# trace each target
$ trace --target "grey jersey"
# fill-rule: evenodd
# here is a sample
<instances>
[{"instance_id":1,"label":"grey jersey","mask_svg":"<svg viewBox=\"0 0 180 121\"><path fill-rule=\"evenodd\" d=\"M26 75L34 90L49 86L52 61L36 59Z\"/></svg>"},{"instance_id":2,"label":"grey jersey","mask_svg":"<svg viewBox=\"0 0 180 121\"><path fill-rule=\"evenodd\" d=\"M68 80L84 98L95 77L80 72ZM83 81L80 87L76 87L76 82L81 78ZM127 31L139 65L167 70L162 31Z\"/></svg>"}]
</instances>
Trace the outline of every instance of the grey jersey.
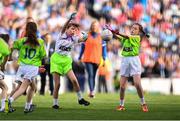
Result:
<instances>
[{"instance_id":1,"label":"grey jersey","mask_svg":"<svg viewBox=\"0 0 180 121\"><path fill-rule=\"evenodd\" d=\"M74 44L78 43L79 37L77 36L73 36L69 37L65 34L67 33L62 34L60 33L57 40L56 39L55 52L56 52L62 55L70 55L71 54L71 50L72 50Z\"/></svg>"}]
</instances>

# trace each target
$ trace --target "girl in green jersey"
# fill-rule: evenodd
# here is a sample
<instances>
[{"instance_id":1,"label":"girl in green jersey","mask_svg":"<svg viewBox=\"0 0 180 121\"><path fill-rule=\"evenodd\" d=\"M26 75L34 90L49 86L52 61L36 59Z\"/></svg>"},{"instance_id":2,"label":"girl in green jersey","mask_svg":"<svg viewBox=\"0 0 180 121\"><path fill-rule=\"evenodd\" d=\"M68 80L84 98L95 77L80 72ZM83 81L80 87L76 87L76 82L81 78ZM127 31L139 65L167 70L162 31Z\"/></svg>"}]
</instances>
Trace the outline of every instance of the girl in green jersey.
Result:
<instances>
[{"instance_id":1,"label":"girl in green jersey","mask_svg":"<svg viewBox=\"0 0 180 121\"><path fill-rule=\"evenodd\" d=\"M25 107L29 107L26 105L29 105L28 103L30 99L31 100L30 102L30 110L34 110L32 109L36 106L33 104L32 105L33 100L32 99L33 96L32 93L35 93L37 89L35 81L32 81L31 87L30 85L29 88L24 92L26 93L27 91L27 99L26 99L27 101L25 105L27 106ZM16 81L17 85L11 92L9 96L10 97L19 89L21 85L23 80L17 76L16 75L15 83ZM34 22L34 19L31 17L29 17L26 19L26 23L24 27L23 26L23 30L21 34L20 38L25 38L26 34L26 24L29 22ZM18 69L18 65L19 66L17 61L13 61L14 64L13 64L16 71ZM40 73L46 70L40 67L39 70ZM38 37L38 35L36 32L36 36ZM20 39L16 40L18 41L22 40Z\"/></svg>"},{"instance_id":2,"label":"girl in green jersey","mask_svg":"<svg viewBox=\"0 0 180 121\"><path fill-rule=\"evenodd\" d=\"M3 40L8 39L5 41L8 41L9 40L9 35L7 35L1 34L0 37L3 37L1 38L0 39L0 48L1 46L0 53L0 88L2 89L1 96L1 105L0 112L5 112L5 103L7 95L8 88L5 82L3 81L4 77L4 72L3 74L5 64L7 60L9 53L10 55L10 50L8 44ZM4 37L7 36L8 36L8 37Z\"/></svg>"},{"instance_id":3,"label":"girl in green jersey","mask_svg":"<svg viewBox=\"0 0 180 121\"><path fill-rule=\"evenodd\" d=\"M37 30L37 26L36 23L32 22L28 22L26 26L26 33L25 37L18 40L14 42L13 47L13 49L17 49L19 51L19 55L18 62L20 66L19 67L16 75L16 79L24 80L22 82L22 83L19 88L9 99L9 112L14 112L14 110L11 105L13 101L17 99L18 97L22 95L29 85L31 88L29 89L32 89L31 93L30 97L26 97L30 100L27 100L27 103L25 107L24 113L27 113L32 111L30 107L31 106L31 102L30 102L34 93L34 90L36 90L32 88L36 87L33 82L35 78L38 74L39 68L41 65L41 60L45 57L46 53L46 52L44 48L44 42L42 39L38 39L36 35Z\"/></svg>"},{"instance_id":4,"label":"girl in green jersey","mask_svg":"<svg viewBox=\"0 0 180 121\"><path fill-rule=\"evenodd\" d=\"M122 59L120 71L121 75L120 84L120 105L116 109L121 111L125 110L124 104L125 90L126 85L128 78L128 77L132 76L134 81L134 84L137 90L138 96L139 96L141 101L141 105L142 111L147 112L148 112L148 108L144 98L143 91L141 84L141 64L139 56L140 44L141 39L140 35L142 35L148 37L149 37L144 31L142 25L141 25L138 23L134 23L131 27L130 29L131 35L126 35L112 30L109 26L108 29L112 31L113 34L117 36L121 40L122 44Z\"/></svg>"}]
</instances>

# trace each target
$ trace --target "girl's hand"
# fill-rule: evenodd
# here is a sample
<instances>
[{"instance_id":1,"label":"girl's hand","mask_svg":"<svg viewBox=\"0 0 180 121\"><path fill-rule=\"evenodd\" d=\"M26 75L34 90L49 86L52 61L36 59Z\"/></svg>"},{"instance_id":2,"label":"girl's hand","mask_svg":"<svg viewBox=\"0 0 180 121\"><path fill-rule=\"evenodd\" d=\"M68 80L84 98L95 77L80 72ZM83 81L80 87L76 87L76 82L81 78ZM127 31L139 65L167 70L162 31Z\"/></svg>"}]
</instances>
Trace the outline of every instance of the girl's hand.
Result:
<instances>
[{"instance_id":1,"label":"girl's hand","mask_svg":"<svg viewBox=\"0 0 180 121\"><path fill-rule=\"evenodd\" d=\"M70 18L71 20L75 18L77 13L75 12L71 14Z\"/></svg>"},{"instance_id":2,"label":"girl's hand","mask_svg":"<svg viewBox=\"0 0 180 121\"><path fill-rule=\"evenodd\" d=\"M79 42L85 42L87 40L88 36L88 34L84 32L81 32L79 36L80 36L78 43Z\"/></svg>"},{"instance_id":3,"label":"girl's hand","mask_svg":"<svg viewBox=\"0 0 180 121\"><path fill-rule=\"evenodd\" d=\"M42 73L43 73L47 70L43 67L45 66L43 65L39 67L39 72Z\"/></svg>"},{"instance_id":4,"label":"girl's hand","mask_svg":"<svg viewBox=\"0 0 180 121\"><path fill-rule=\"evenodd\" d=\"M118 30L114 30L110 27L112 26L106 24L105 27L105 28L109 30L114 34L119 34L119 31Z\"/></svg>"},{"instance_id":5,"label":"girl's hand","mask_svg":"<svg viewBox=\"0 0 180 121\"><path fill-rule=\"evenodd\" d=\"M119 30L114 30L109 26L111 25L105 25L106 29L110 30L113 34L121 36L125 38L129 38L129 36L125 34L119 32Z\"/></svg>"},{"instance_id":6,"label":"girl's hand","mask_svg":"<svg viewBox=\"0 0 180 121\"><path fill-rule=\"evenodd\" d=\"M81 32L82 36L82 38L84 41L87 40L88 34L84 32Z\"/></svg>"}]
</instances>

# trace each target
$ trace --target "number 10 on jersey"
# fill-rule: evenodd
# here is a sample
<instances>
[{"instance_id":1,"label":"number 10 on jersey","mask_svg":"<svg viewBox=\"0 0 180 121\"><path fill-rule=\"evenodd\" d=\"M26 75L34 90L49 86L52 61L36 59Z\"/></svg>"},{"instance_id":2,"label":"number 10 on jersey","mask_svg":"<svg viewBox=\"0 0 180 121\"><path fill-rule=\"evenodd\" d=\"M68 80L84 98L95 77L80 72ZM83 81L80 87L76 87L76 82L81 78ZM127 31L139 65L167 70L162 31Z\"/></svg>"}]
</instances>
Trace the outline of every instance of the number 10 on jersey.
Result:
<instances>
[{"instance_id":1,"label":"number 10 on jersey","mask_svg":"<svg viewBox=\"0 0 180 121\"><path fill-rule=\"evenodd\" d=\"M30 48L26 48L25 50L25 54L24 58L28 58L31 59L35 56L36 52L36 49Z\"/></svg>"}]
</instances>

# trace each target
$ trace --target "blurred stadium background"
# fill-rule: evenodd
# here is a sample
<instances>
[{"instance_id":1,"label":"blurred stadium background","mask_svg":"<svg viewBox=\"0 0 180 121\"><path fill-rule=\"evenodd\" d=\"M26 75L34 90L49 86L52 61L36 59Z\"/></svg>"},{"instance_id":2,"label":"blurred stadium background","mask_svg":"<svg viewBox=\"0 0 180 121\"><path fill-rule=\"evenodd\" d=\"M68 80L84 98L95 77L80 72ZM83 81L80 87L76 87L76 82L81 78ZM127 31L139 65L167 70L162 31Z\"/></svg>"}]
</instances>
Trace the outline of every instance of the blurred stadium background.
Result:
<instances>
[{"instance_id":1,"label":"blurred stadium background","mask_svg":"<svg viewBox=\"0 0 180 121\"><path fill-rule=\"evenodd\" d=\"M180 24L180 0L1 0L0 5L0 33L8 33L12 42L18 38L26 22L26 18L30 16L34 18L38 26L38 29L41 35L48 33L50 33L52 41L55 41L60 29L67 19L74 11L78 11L76 20L82 25L82 30L88 32L91 23L94 19L98 19L102 27L106 24L110 24L114 29L118 29L122 32L129 33L129 26L134 22L140 22L148 33L150 34L150 39L143 38L141 44L141 52L140 56L142 64L142 83L143 87L146 92L152 92L164 94L169 94L180 95ZM108 55L106 72L105 70L107 87L109 93L118 92L119 82L120 77L119 73L121 58L120 54L121 46L120 42L114 39L113 41L108 42L107 47ZM9 93L13 87L15 72L12 67L13 63L9 61L6 67L6 81L9 87ZM63 78L60 93L72 91L72 87L69 83L68 79ZM74 66L78 62L78 58L80 50L80 45L76 45L72 54L74 61ZM136 91L132 86L132 80L130 77L128 89L130 91ZM87 83L87 79L84 84L79 85L85 88L85 92L88 92ZM40 75L37 80L38 86L38 92L40 88ZM13 53L13 58L16 59L17 53ZM97 80L96 92L98 92L98 78ZM48 84L46 84L46 93L49 89ZM75 74L79 70L75 67Z\"/></svg>"}]
</instances>

